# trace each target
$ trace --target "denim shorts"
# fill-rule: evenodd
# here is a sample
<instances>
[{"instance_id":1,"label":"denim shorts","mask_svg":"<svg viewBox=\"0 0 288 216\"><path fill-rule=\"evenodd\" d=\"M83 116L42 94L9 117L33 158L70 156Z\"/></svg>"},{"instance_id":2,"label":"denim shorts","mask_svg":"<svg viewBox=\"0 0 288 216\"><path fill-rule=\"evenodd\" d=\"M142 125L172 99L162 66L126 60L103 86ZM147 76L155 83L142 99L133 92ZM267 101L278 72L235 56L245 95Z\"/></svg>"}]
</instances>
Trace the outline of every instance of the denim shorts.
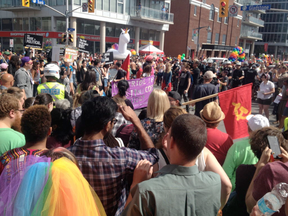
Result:
<instances>
[{"instance_id":1,"label":"denim shorts","mask_svg":"<svg viewBox=\"0 0 288 216\"><path fill-rule=\"evenodd\" d=\"M108 85L108 79L106 78L103 79L104 85L104 87L107 87Z\"/></svg>"}]
</instances>

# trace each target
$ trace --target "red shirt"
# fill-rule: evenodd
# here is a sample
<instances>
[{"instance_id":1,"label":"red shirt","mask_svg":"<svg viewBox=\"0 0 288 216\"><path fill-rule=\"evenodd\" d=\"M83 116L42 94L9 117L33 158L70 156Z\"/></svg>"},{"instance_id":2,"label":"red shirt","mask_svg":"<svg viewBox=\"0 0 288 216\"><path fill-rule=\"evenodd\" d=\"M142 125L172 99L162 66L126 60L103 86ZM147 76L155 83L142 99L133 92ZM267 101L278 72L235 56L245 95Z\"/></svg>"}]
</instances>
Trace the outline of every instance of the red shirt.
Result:
<instances>
[{"instance_id":1,"label":"red shirt","mask_svg":"<svg viewBox=\"0 0 288 216\"><path fill-rule=\"evenodd\" d=\"M231 146L232 146L233 142L232 138L226 133L225 133L221 131L216 128L207 128L207 140L206 145L205 147L209 149L216 158L220 164L222 166L224 162L228 151Z\"/></svg>"},{"instance_id":2,"label":"red shirt","mask_svg":"<svg viewBox=\"0 0 288 216\"><path fill-rule=\"evenodd\" d=\"M141 77L143 70L142 68L141 68L137 71L136 76L137 79Z\"/></svg>"}]
</instances>

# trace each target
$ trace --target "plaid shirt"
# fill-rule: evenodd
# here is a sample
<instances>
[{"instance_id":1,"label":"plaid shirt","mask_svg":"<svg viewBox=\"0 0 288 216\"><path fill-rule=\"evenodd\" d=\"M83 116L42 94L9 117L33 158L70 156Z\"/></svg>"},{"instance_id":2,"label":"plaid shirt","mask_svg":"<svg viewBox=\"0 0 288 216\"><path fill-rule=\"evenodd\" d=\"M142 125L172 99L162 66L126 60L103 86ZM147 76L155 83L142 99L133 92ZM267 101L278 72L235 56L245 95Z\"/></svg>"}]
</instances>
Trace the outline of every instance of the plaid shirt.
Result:
<instances>
[{"instance_id":1,"label":"plaid shirt","mask_svg":"<svg viewBox=\"0 0 288 216\"><path fill-rule=\"evenodd\" d=\"M131 124L131 122L127 121L122 114L123 113L116 112L115 117L116 120L117 118L117 121L113 128L111 133L112 133L113 136L115 136L117 132L118 129L124 124Z\"/></svg>"},{"instance_id":2,"label":"plaid shirt","mask_svg":"<svg viewBox=\"0 0 288 216\"><path fill-rule=\"evenodd\" d=\"M85 140L77 139L74 145L68 148L73 153L74 153L77 159L81 170L84 176L98 195L108 216L120 215L124 209L125 204L129 193L129 186L127 180L127 175L132 173L140 159L147 159L154 165L158 160L158 154L155 148L145 151L139 151L123 147L110 148L104 144L103 140L83 141Z\"/></svg>"}]
</instances>

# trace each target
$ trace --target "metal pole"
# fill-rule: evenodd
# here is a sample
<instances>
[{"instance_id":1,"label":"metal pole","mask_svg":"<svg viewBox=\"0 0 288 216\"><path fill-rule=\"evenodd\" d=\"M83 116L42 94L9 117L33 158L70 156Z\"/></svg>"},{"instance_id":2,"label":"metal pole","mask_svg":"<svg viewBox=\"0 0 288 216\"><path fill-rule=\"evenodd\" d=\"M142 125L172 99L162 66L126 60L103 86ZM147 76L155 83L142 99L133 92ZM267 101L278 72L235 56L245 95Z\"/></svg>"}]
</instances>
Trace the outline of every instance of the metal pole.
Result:
<instances>
[{"instance_id":1,"label":"metal pole","mask_svg":"<svg viewBox=\"0 0 288 216\"><path fill-rule=\"evenodd\" d=\"M69 37L68 39L69 35L68 33L69 23L69 9L68 0L66 0L66 13L65 11L66 19L66 44L69 45Z\"/></svg>"},{"instance_id":2,"label":"metal pole","mask_svg":"<svg viewBox=\"0 0 288 216\"><path fill-rule=\"evenodd\" d=\"M196 57L198 60L199 50L199 41L200 31L200 27L198 30L197 44L197 57Z\"/></svg>"}]
</instances>

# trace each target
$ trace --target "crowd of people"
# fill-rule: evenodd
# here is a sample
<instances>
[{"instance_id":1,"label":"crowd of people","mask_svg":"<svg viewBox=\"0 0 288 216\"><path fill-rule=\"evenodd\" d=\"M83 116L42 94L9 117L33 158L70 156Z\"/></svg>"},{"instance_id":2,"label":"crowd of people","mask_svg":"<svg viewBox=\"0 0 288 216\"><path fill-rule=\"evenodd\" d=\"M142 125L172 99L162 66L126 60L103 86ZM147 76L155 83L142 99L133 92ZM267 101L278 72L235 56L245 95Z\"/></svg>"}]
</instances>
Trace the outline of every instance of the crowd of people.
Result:
<instances>
[{"instance_id":1,"label":"crowd of people","mask_svg":"<svg viewBox=\"0 0 288 216\"><path fill-rule=\"evenodd\" d=\"M257 201L279 183L288 181L286 176L288 171L288 133L285 119L288 115L288 109L286 92L288 87L287 67L283 64L270 64L266 69L264 64L233 62L228 61L216 63L210 60L182 60L151 56L131 58L130 71L122 70L121 60L107 65L101 55L91 58L82 54L74 61L70 63L62 59L58 62L52 62L49 56L38 54L34 57L13 55L6 50L1 60L0 101L0 215L70 215L204 215L257 215ZM247 116L249 137L236 142L226 133L218 129L219 123L225 119L225 115L219 105L217 96L194 104L196 109L193 115L189 104L184 110L181 103L214 94L252 82L259 106L259 114ZM137 116L132 102L126 97L129 86L128 79L151 77L155 78L154 88L149 97L147 107ZM279 128L270 125L268 108L272 103L279 122ZM273 135L278 140L281 155L273 155L268 138ZM117 85L118 93L112 97L111 86L112 80ZM276 215L285 216L286 203Z\"/></svg>"}]
</instances>

